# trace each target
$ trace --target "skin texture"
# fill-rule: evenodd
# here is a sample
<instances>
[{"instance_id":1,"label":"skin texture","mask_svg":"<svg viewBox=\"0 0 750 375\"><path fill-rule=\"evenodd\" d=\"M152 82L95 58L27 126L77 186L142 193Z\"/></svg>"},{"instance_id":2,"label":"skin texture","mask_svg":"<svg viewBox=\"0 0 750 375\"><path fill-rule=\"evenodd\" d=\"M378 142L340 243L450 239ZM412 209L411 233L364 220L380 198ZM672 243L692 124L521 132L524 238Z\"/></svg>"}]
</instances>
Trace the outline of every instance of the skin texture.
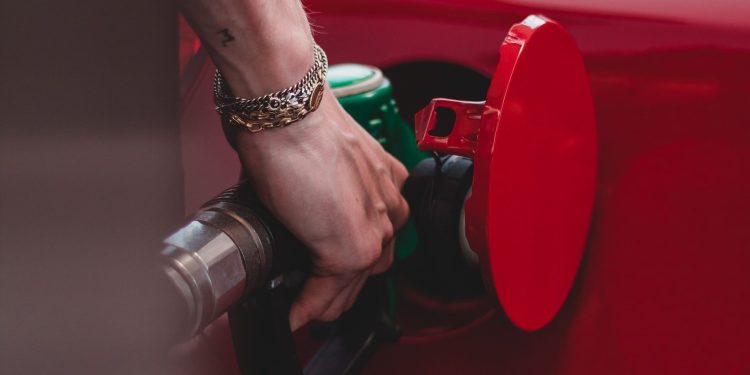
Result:
<instances>
[{"instance_id":1,"label":"skin texture","mask_svg":"<svg viewBox=\"0 0 750 375\"><path fill-rule=\"evenodd\" d=\"M332 320L351 307L368 276L386 271L393 260L393 233L408 219L408 206L399 192L408 172L349 116L327 89L319 109L302 120L284 128L267 130L256 134L241 133L238 138L238 155L260 198L284 225L308 247L313 259L313 274L294 303L289 318L292 331L312 320ZM312 36L305 12L298 0L181 0L183 13L199 36L236 95L251 98L289 87L301 79L313 63Z\"/></svg>"}]
</instances>

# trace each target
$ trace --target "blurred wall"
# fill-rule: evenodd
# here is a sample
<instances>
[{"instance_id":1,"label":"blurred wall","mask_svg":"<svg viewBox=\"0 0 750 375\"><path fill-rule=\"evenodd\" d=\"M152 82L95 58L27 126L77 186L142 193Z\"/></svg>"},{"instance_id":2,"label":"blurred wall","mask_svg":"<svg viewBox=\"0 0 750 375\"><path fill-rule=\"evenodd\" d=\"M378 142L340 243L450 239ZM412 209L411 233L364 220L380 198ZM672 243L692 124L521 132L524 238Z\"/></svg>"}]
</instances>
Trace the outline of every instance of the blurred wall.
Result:
<instances>
[{"instance_id":1,"label":"blurred wall","mask_svg":"<svg viewBox=\"0 0 750 375\"><path fill-rule=\"evenodd\" d=\"M180 225L184 215L178 125L177 11L170 1L139 0L123 2L84 0L64 2L31 0L0 3L0 374L90 374L148 373L140 370L159 357L160 338L143 341L143 336L158 329L169 316L155 282L159 272L149 257L160 250L162 239Z\"/></svg>"}]
</instances>

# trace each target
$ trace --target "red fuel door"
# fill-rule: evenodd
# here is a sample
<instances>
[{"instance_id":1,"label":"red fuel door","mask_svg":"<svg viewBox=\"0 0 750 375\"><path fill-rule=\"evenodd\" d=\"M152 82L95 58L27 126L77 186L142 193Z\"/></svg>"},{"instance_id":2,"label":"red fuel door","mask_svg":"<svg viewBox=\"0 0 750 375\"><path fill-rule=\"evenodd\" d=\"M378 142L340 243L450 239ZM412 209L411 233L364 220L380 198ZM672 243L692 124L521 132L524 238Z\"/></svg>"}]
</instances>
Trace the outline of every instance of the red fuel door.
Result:
<instances>
[{"instance_id":1,"label":"red fuel door","mask_svg":"<svg viewBox=\"0 0 750 375\"><path fill-rule=\"evenodd\" d=\"M551 321L567 297L577 272L587 239L595 193L596 167L596 128L588 78L579 51L572 37L558 24L541 16L530 16L511 28L500 48L500 57L485 102L466 102L437 98L416 115L416 130L419 149L471 157L474 162L472 190L465 202L465 231L469 245L479 256L485 283L494 292L511 321L524 330L537 330ZM450 131L442 129L446 122Z\"/></svg>"}]
</instances>

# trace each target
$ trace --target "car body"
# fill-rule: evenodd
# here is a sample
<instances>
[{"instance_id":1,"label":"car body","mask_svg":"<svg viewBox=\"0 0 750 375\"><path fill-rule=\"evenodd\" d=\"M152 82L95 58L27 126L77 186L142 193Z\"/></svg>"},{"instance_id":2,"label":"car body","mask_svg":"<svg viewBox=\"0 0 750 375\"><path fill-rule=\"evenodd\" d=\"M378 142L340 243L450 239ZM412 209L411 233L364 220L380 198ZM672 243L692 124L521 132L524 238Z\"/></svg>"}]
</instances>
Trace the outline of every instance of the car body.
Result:
<instances>
[{"instance_id":1,"label":"car body","mask_svg":"<svg viewBox=\"0 0 750 375\"><path fill-rule=\"evenodd\" d=\"M747 373L750 369L750 226L750 71L750 6L744 1L689 2L667 1L606 4L591 1L395 0L320 0L308 2L317 42L327 51L331 63L356 62L381 67L393 82L396 98L407 118L431 97L444 96L481 100L497 63L497 49L511 26L530 14L540 14L558 22L573 36L583 57L593 96L598 136L598 173L593 218L581 266L570 295L554 321L534 333L518 329L493 302L485 297L448 299L411 289L401 293L399 322L404 332L401 342L383 345L368 362L364 374L456 373L585 374L618 373ZM184 73L182 140L185 169L187 211L236 178L238 165L224 143L210 105L210 65L205 59ZM219 332L214 364L234 373L228 336ZM315 348L306 337L298 337L302 358Z\"/></svg>"}]
</instances>

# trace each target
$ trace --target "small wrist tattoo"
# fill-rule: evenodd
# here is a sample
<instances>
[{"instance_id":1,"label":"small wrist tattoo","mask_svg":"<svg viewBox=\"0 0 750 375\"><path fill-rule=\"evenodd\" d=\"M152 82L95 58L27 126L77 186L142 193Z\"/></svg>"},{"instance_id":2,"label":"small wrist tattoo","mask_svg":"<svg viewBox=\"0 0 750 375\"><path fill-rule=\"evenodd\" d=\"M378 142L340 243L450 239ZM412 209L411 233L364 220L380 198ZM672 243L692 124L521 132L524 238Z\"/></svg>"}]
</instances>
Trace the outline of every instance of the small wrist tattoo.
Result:
<instances>
[{"instance_id":1,"label":"small wrist tattoo","mask_svg":"<svg viewBox=\"0 0 750 375\"><path fill-rule=\"evenodd\" d=\"M229 29L224 29L219 31L218 30L217 34L222 34L224 38L221 42L223 47L226 47L228 43L233 41L236 39L230 34Z\"/></svg>"}]
</instances>

